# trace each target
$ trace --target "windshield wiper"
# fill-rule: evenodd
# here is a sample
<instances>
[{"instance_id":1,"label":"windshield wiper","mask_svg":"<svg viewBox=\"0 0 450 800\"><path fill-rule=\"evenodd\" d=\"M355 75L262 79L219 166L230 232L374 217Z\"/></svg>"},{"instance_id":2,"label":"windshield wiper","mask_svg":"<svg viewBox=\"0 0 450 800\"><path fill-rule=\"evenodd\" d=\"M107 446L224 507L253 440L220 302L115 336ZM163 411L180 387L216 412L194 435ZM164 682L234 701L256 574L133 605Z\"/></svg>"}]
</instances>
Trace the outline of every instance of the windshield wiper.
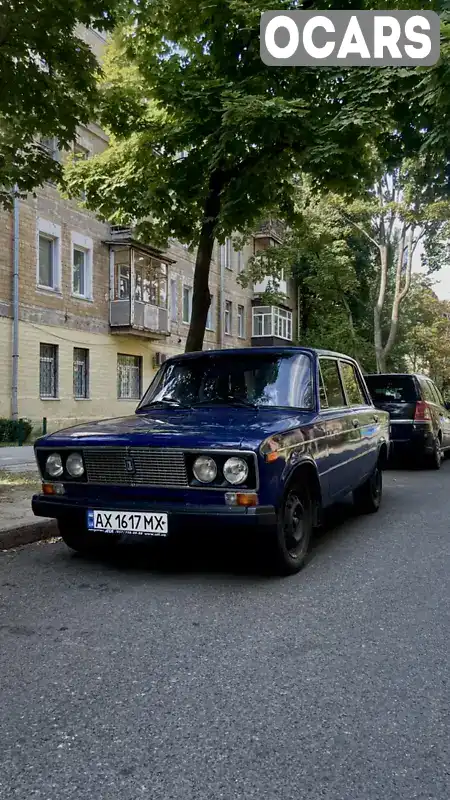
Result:
<instances>
[{"instance_id":1,"label":"windshield wiper","mask_svg":"<svg viewBox=\"0 0 450 800\"><path fill-rule=\"evenodd\" d=\"M167 397L163 397L158 400L151 401L145 404L144 408L150 407L162 404L163 405L171 405L176 407L188 409L193 407L192 406L183 404L179 401L175 399Z\"/></svg>"},{"instance_id":2,"label":"windshield wiper","mask_svg":"<svg viewBox=\"0 0 450 800\"><path fill-rule=\"evenodd\" d=\"M238 405L249 408L258 409L258 405L244 398L232 396L231 395L227 397L218 397L202 400L197 402L193 404L193 408L194 407L205 405L217 404L230 405Z\"/></svg>"}]
</instances>

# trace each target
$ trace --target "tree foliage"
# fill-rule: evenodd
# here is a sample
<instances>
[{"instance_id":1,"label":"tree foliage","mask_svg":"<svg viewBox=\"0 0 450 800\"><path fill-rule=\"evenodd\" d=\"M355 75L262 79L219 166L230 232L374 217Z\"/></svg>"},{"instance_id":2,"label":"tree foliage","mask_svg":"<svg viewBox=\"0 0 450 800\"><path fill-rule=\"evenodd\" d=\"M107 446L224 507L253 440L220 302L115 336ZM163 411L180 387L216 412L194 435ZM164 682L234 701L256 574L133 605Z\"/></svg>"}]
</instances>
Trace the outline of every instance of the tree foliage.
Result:
<instances>
[{"instance_id":1,"label":"tree foliage","mask_svg":"<svg viewBox=\"0 0 450 800\"><path fill-rule=\"evenodd\" d=\"M10 190L16 184L21 194L29 192L48 179L58 179L61 166L48 154L36 145L36 137L57 137L61 147L69 146L74 140L78 123L88 123L94 113L97 94L98 65L94 55L88 46L76 33L77 24L92 25L104 29L112 28L117 0L3 0L0 4L0 201L7 205L11 202Z\"/></svg>"},{"instance_id":2,"label":"tree foliage","mask_svg":"<svg viewBox=\"0 0 450 800\"><path fill-rule=\"evenodd\" d=\"M450 302L439 299L433 290L431 280L420 276L414 276L410 293L406 301L401 326L401 345L403 352L403 360L404 368L425 372L435 381L448 399L450 395Z\"/></svg>"},{"instance_id":3,"label":"tree foliage","mask_svg":"<svg viewBox=\"0 0 450 800\"><path fill-rule=\"evenodd\" d=\"M442 259L448 252L447 238L449 230L450 210L450 187L447 176L447 164L429 156L422 155L403 159L396 168L389 170L381 163L377 180L374 187L355 201L346 204L342 198L334 198L344 220L351 224L371 242L376 252L377 278L377 292L373 306L375 355L379 372L385 372L387 360L394 346L397 334L401 307L410 289L414 254L419 242L423 241L425 248L425 261L431 271L444 266Z\"/></svg>"},{"instance_id":4,"label":"tree foliage","mask_svg":"<svg viewBox=\"0 0 450 800\"><path fill-rule=\"evenodd\" d=\"M299 323L298 340L301 344L347 352L354 356L368 369L374 369L371 316L372 289L376 274L371 246L367 239L350 224L344 222L332 196L316 196L307 181L303 180L298 194L295 223L287 232L281 245L261 252L252 257L238 280L244 286L268 276L268 285L263 302L271 303L282 299L280 292L281 275L294 281L298 295Z\"/></svg>"},{"instance_id":5,"label":"tree foliage","mask_svg":"<svg viewBox=\"0 0 450 800\"><path fill-rule=\"evenodd\" d=\"M111 135L110 149L90 162L68 169L68 190L77 195L84 190L88 208L115 222L141 224L141 233L156 244L164 245L171 236L197 249L191 323L186 349L201 349L210 299L208 283L213 242L247 226L274 209L288 222L292 218L295 202L295 183L291 177L300 171L309 173L315 185L330 191L353 192L371 183L375 166L367 143L373 142L387 154L410 152L421 140L414 103L401 101L402 89L410 91L417 81L416 70L273 69L262 63L259 50L259 20L265 6L253 0L160 0L140 0L118 34L107 65L101 118ZM298 8L297 3L276 0L272 9ZM338 4L324 3L331 8Z\"/></svg>"}]
</instances>

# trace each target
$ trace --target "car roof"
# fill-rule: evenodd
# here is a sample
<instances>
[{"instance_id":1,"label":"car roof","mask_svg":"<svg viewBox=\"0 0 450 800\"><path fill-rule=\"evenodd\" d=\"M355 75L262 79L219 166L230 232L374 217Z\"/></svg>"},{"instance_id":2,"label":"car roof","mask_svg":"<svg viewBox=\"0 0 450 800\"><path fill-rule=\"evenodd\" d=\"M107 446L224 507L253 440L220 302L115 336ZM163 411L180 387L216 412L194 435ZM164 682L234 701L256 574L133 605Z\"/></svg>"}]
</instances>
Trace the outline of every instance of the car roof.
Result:
<instances>
[{"instance_id":1,"label":"car roof","mask_svg":"<svg viewBox=\"0 0 450 800\"><path fill-rule=\"evenodd\" d=\"M271 354L272 353L290 353L288 352L308 353L312 355L347 359L352 361L356 360L350 356L340 353L323 349L309 347L290 345L279 345L277 346L260 346L252 347L230 348L211 350L198 351L170 356L167 360L196 358L207 355L221 355L228 354L241 356L245 355L263 353Z\"/></svg>"}]
</instances>

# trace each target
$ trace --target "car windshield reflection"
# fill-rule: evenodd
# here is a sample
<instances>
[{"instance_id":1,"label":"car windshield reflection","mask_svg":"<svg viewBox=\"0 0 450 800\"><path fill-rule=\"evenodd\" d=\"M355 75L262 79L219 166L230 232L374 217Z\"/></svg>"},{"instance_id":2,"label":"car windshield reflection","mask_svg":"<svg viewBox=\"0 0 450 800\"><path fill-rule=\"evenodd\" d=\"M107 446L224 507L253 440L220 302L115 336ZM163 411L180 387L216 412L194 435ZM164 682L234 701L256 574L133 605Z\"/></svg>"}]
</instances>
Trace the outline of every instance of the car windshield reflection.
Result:
<instances>
[{"instance_id":1,"label":"car windshield reflection","mask_svg":"<svg viewBox=\"0 0 450 800\"><path fill-rule=\"evenodd\" d=\"M237 356L234 354L202 354L197 357L171 360L160 371L144 396L137 410L141 411L157 405L171 407L196 408L219 405L247 408L274 407L285 407L310 410L314 407L312 364L309 354L303 353L266 353Z\"/></svg>"}]
</instances>

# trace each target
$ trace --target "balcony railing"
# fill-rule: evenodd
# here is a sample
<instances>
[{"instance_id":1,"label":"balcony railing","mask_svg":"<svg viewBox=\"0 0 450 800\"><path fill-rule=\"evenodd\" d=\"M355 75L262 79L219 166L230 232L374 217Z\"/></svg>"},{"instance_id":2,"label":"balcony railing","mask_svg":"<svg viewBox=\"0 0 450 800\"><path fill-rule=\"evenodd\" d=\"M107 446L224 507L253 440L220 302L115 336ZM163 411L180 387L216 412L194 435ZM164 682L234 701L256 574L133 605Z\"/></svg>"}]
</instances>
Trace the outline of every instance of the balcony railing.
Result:
<instances>
[{"instance_id":1,"label":"balcony railing","mask_svg":"<svg viewBox=\"0 0 450 800\"><path fill-rule=\"evenodd\" d=\"M274 282L274 279L266 275L261 281L254 283L253 290L255 295L262 295L266 293L269 289L281 294L287 295L287 282L285 279L281 279L277 282Z\"/></svg>"},{"instance_id":2,"label":"balcony railing","mask_svg":"<svg viewBox=\"0 0 450 800\"><path fill-rule=\"evenodd\" d=\"M170 334L169 323L169 312L167 308L157 306L138 300L131 301L127 299L110 300L110 328L122 331L128 330L131 334L139 332L150 335L159 336L166 336Z\"/></svg>"}]
</instances>

